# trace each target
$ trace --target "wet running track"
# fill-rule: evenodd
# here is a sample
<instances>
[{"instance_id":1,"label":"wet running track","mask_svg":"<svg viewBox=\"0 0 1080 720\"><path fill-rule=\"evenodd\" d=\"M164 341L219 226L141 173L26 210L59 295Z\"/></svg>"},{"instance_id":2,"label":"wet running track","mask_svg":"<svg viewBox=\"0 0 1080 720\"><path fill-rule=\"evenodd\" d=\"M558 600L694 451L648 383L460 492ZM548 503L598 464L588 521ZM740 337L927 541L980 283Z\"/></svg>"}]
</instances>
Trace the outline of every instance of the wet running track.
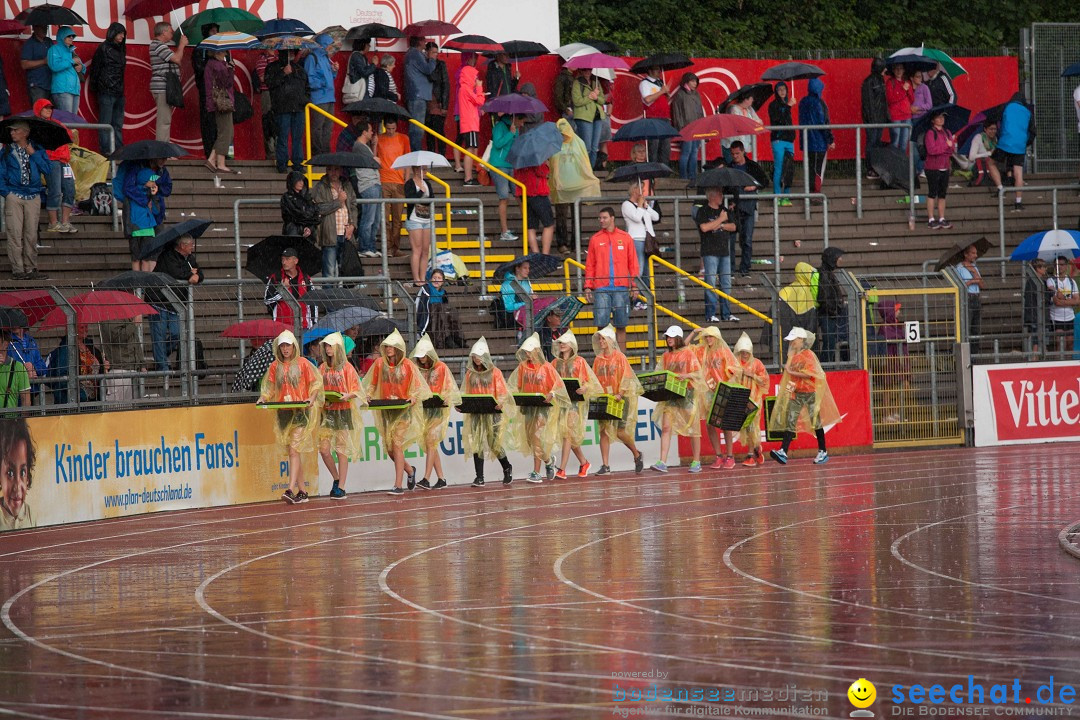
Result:
<instances>
[{"instance_id":1,"label":"wet running track","mask_svg":"<svg viewBox=\"0 0 1080 720\"><path fill-rule=\"evenodd\" d=\"M1057 535L1080 517L1080 444L987 450L962 449L836 457L820 468L804 460L692 476L675 472L479 489L456 487L399 498L374 493L289 507L279 503L160 514L0 536L0 718L594 718L620 716L848 717L847 686L862 676L877 686L876 717L956 716L983 710L988 717L1080 716L1063 689L1080 684L1080 560L1062 551ZM955 689L962 702L984 691L982 706L931 705L914 687ZM1042 705L1036 690L1053 676L1054 699ZM991 705L993 685L1007 685L1007 702ZM907 701L896 706L894 685Z\"/></svg>"}]
</instances>

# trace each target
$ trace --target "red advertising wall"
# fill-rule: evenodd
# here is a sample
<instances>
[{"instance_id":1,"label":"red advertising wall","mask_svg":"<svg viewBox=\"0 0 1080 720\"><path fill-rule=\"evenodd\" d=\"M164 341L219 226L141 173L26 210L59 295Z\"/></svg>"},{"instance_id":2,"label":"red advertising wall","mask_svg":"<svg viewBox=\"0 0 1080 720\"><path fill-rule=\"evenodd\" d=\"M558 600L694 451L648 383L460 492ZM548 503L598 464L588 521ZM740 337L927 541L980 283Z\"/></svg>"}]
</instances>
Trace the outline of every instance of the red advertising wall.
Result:
<instances>
[{"instance_id":1,"label":"red advertising wall","mask_svg":"<svg viewBox=\"0 0 1080 720\"><path fill-rule=\"evenodd\" d=\"M871 415L868 372L862 370L829 372L825 375L841 416L841 421L833 426L825 428L828 449L870 447L873 443L873 432ZM791 446L791 450L808 450L817 448L816 437L811 434L798 434ZM702 428L701 456L711 456L716 454L709 441L703 421ZM684 458L692 457L689 439L679 437L679 455ZM775 396L781 379L781 375L770 375L770 394ZM780 441L765 441L761 444L766 453L781 446ZM736 455L745 454L746 449L736 441ZM763 413L759 413L759 428L764 429L766 420Z\"/></svg>"},{"instance_id":2,"label":"red advertising wall","mask_svg":"<svg viewBox=\"0 0 1080 720\"><path fill-rule=\"evenodd\" d=\"M976 366L973 370L973 390L975 421L975 445L981 447L998 445L1072 441L1080 441L1080 362L1037 363L990 366Z\"/></svg>"},{"instance_id":3,"label":"red advertising wall","mask_svg":"<svg viewBox=\"0 0 1080 720\"><path fill-rule=\"evenodd\" d=\"M1006 57L957 58L969 73L955 80L960 105L978 111L1006 101L1018 87L1018 66L1016 58ZM826 72L824 97L829 105L832 123L861 123L860 87L869 70L869 59L813 61ZM700 59L688 70L697 73L707 115L736 87L758 81L762 72L779 61L732 59ZM125 138L130 141L154 136L154 104L148 89L150 74L146 45L128 44L128 57ZM195 154L201 153L196 105L197 97L188 54L183 67L186 107L174 113L173 140ZM17 113L29 108L26 88L19 65L20 39L4 39L0 41L0 53L11 96L12 109ZM641 77L619 70L615 80L613 122L615 128L641 116L641 104L636 87ZM541 100L552 108L551 92L561 62L553 55L519 63L523 82L533 83ZM237 128L235 147L239 158L263 158L261 126L256 118ZM250 96L254 52L235 53L238 89ZM841 131L836 134L837 148L829 156L838 160L854 157L854 131ZM84 90L79 113L90 122L97 122L96 101ZM615 160L627 160L629 143L611 143L608 154ZM452 81L460 65L460 53L443 52ZM84 42L75 47L85 62L91 60L96 43ZM759 159L771 159L767 135L759 136ZM795 82L795 98L802 98L807 82ZM347 52L335 56L342 68L347 62ZM715 141L707 149L710 158L719 152ZM396 70L400 87L403 62L398 61ZM684 71L667 74L674 84ZM767 124L767 104L758 112ZM83 138L85 144L94 148L97 141ZM339 88L344 79L343 71L338 78ZM631 65L638 58L626 58ZM132 25L146 21L128 21ZM547 119L556 119L552 111Z\"/></svg>"}]
</instances>

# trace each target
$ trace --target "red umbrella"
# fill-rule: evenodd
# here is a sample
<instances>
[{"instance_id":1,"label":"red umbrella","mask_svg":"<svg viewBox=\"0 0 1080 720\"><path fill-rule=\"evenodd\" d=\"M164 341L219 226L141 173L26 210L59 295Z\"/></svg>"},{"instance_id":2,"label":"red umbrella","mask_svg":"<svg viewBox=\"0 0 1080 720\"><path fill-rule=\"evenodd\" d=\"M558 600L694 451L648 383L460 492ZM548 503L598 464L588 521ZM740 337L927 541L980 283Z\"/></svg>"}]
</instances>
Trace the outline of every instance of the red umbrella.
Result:
<instances>
[{"instance_id":1,"label":"red umbrella","mask_svg":"<svg viewBox=\"0 0 1080 720\"><path fill-rule=\"evenodd\" d=\"M457 26L449 22L431 19L415 22L406 26L403 31L406 36L433 37L460 33L461 31Z\"/></svg>"},{"instance_id":2,"label":"red umbrella","mask_svg":"<svg viewBox=\"0 0 1080 720\"><path fill-rule=\"evenodd\" d=\"M600 53L590 53L576 56L570 59L565 63L565 67L569 69L601 69L630 70L629 64L624 59Z\"/></svg>"},{"instance_id":3,"label":"red umbrella","mask_svg":"<svg viewBox=\"0 0 1080 720\"><path fill-rule=\"evenodd\" d=\"M18 21L9 19L0 20L0 35L19 35L26 31L27 27Z\"/></svg>"},{"instance_id":4,"label":"red umbrella","mask_svg":"<svg viewBox=\"0 0 1080 720\"><path fill-rule=\"evenodd\" d=\"M75 312L77 324L83 325L109 321L130 319L136 316L157 314L157 310L132 293L116 290L100 290L88 292L68 299ZM42 330L53 327L62 327L66 325L66 317L62 308L58 307L44 316L41 326Z\"/></svg>"},{"instance_id":5,"label":"red umbrella","mask_svg":"<svg viewBox=\"0 0 1080 720\"><path fill-rule=\"evenodd\" d=\"M127 18L138 19L159 16L164 16L173 11L194 4L189 0L131 0L126 6L124 14Z\"/></svg>"},{"instance_id":6,"label":"red umbrella","mask_svg":"<svg viewBox=\"0 0 1080 720\"><path fill-rule=\"evenodd\" d=\"M743 116L728 114L715 114L693 121L683 128L680 134L683 140L712 139L754 134L765 131L762 123Z\"/></svg>"},{"instance_id":7,"label":"red umbrella","mask_svg":"<svg viewBox=\"0 0 1080 720\"><path fill-rule=\"evenodd\" d=\"M221 333L222 337L245 339L273 339L283 332L293 329L288 325L266 318L243 321L229 326Z\"/></svg>"},{"instance_id":8,"label":"red umbrella","mask_svg":"<svg viewBox=\"0 0 1080 720\"><path fill-rule=\"evenodd\" d=\"M20 310L27 316L29 325L34 325L56 307L56 303L49 292L45 290L26 290L0 293L0 306L14 307Z\"/></svg>"},{"instance_id":9,"label":"red umbrella","mask_svg":"<svg viewBox=\"0 0 1080 720\"><path fill-rule=\"evenodd\" d=\"M502 44L496 42L489 37L478 35L462 35L444 43L443 49L477 53L498 52L503 50Z\"/></svg>"}]
</instances>

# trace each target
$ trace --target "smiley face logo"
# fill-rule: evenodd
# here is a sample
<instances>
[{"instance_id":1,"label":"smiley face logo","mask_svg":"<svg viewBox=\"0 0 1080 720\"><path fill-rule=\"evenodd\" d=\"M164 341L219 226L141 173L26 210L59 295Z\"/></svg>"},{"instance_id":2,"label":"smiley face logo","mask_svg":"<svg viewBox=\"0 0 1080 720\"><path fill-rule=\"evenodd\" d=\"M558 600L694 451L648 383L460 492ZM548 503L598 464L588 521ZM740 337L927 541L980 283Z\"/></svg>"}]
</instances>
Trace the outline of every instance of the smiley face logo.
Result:
<instances>
[{"instance_id":1,"label":"smiley face logo","mask_svg":"<svg viewBox=\"0 0 1080 720\"><path fill-rule=\"evenodd\" d=\"M873 704L876 698L876 689L874 685L863 677L852 683L848 690L847 695L849 700L853 706L861 710L867 708ZM864 713L858 713L859 716L872 716L872 713ZM853 717L857 713L852 713Z\"/></svg>"}]
</instances>

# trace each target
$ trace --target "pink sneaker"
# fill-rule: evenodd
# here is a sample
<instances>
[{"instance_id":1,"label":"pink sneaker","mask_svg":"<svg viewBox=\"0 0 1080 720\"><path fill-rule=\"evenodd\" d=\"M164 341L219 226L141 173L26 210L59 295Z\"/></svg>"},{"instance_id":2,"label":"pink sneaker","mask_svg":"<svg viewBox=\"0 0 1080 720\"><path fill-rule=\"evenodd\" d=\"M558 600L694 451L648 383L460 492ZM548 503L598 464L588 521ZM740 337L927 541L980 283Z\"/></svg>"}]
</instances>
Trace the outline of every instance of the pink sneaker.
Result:
<instances>
[{"instance_id":1,"label":"pink sneaker","mask_svg":"<svg viewBox=\"0 0 1080 720\"><path fill-rule=\"evenodd\" d=\"M723 463L723 469L727 470L734 469L736 465L734 458L732 456L728 456Z\"/></svg>"},{"instance_id":2,"label":"pink sneaker","mask_svg":"<svg viewBox=\"0 0 1080 720\"><path fill-rule=\"evenodd\" d=\"M717 456L716 460L709 467L708 465L709 469L723 469L724 465L724 460L722 456Z\"/></svg>"}]
</instances>

